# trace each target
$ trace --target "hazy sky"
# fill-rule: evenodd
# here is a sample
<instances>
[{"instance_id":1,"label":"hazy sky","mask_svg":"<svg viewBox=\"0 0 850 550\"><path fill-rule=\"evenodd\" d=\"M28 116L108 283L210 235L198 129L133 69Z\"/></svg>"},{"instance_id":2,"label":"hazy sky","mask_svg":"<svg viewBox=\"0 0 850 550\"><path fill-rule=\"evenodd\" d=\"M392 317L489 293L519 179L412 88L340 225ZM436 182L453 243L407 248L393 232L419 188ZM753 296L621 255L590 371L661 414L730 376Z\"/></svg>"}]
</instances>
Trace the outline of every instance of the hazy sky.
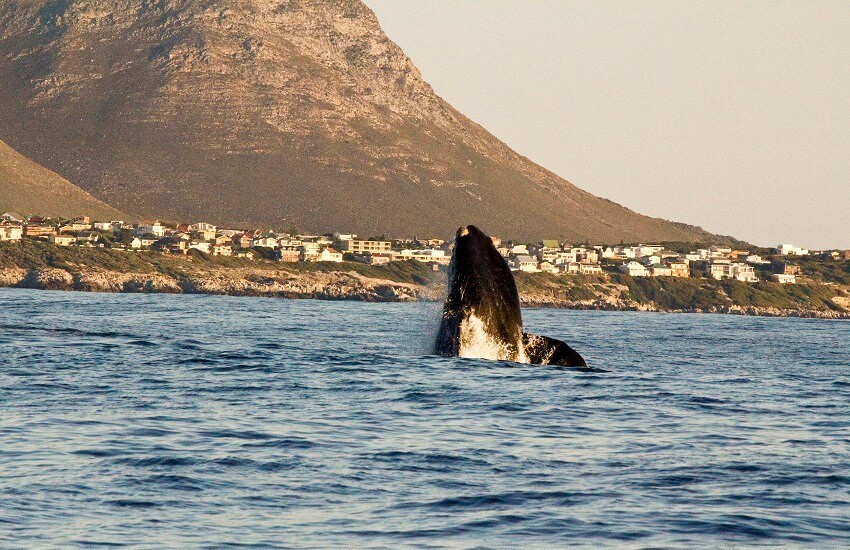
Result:
<instances>
[{"instance_id":1,"label":"hazy sky","mask_svg":"<svg viewBox=\"0 0 850 550\"><path fill-rule=\"evenodd\" d=\"M377 15L386 33L411 57L438 94L518 151L582 188L646 214L687 222L765 246L787 241L812 248L850 246L850 2L624 2L542 0L365 0Z\"/></svg>"}]
</instances>

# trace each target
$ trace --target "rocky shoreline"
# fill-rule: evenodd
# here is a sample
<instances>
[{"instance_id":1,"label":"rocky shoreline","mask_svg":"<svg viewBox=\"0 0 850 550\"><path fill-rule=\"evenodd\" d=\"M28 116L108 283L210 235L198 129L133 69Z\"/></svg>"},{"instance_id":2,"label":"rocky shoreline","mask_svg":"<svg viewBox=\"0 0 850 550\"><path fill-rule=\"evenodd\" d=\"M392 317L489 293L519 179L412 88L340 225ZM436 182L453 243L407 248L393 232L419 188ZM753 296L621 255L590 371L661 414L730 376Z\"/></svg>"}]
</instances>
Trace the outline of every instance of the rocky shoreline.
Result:
<instances>
[{"instance_id":1,"label":"rocky shoreline","mask_svg":"<svg viewBox=\"0 0 850 550\"><path fill-rule=\"evenodd\" d=\"M400 282L367 277L355 272L270 272L266 270L212 270L207 273L190 277L178 277L161 273L139 273L92 269L71 270L49 267L27 269L14 267L0 269L0 287L71 291L134 293L200 294L301 299L344 300L371 302L399 302L440 301L444 293L441 287ZM654 303L641 303L615 296L600 296L586 300L569 300L542 293L520 293L523 306L584 310L730 314L772 317L788 317L838 319L850 319L850 312L729 305L687 309L665 309Z\"/></svg>"}]
</instances>

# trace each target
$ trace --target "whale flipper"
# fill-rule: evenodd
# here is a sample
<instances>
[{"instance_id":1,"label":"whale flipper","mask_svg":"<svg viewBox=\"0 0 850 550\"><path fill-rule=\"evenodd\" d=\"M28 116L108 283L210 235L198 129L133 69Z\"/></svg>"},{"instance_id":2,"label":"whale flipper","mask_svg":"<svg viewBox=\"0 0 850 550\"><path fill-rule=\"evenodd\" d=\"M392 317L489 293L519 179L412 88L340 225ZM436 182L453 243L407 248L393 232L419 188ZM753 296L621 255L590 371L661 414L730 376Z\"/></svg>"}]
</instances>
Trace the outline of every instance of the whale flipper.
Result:
<instances>
[{"instance_id":1,"label":"whale flipper","mask_svg":"<svg viewBox=\"0 0 850 550\"><path fill-rule=\"evenodd\" d=\"M538 335L535 335L523 332L523 343L526 355L530 363L545 365L551 365L586 368L587 365L581 355L565 343L556 339Z\"/></svg>"}]
</instances>

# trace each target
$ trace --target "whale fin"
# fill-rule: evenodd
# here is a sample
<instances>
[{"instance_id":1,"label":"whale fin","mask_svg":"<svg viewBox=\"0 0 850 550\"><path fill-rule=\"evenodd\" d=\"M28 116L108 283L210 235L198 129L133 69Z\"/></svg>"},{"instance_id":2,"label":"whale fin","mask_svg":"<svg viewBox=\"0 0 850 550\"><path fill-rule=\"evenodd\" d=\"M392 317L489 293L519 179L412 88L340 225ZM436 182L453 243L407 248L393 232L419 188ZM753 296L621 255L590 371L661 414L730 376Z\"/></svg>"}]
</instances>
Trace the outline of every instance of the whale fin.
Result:
<instances>
[{"instance_id":1,"label":"whale fin","mask_svg":"<svg viewBox=\"0 0 850 550\"><path fill-rule=\"evenodd\" d=\"M581 355L564 342L544 336L523 333L523 343L526 355L530 363L537 364L587 368L587 365Z\"/></svg>"}]
</instances>

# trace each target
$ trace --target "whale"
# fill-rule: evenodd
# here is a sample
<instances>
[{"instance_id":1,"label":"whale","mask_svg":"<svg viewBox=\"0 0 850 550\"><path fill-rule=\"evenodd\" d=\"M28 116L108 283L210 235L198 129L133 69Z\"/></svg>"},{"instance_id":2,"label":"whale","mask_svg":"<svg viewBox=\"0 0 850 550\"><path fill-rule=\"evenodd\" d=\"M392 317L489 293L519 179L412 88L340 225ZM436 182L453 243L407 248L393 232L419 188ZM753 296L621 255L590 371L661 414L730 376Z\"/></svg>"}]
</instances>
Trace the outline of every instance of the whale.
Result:
<instances>
[{"instance_id":1,"label":"whale","mask_svg":"<svg viewBox=\"0 0 850 550\"><path fill-rule=\"evenodd\" d=\"M469 225L458 229L448 270L447 294L435 343L435 354L448 357L465 357L587 369L587 365L582 356L567 344L557 339L524 332L519 297L515 280L507 262L496 249L491 238L475 226Z\"/></svg>"}]
</instances>

